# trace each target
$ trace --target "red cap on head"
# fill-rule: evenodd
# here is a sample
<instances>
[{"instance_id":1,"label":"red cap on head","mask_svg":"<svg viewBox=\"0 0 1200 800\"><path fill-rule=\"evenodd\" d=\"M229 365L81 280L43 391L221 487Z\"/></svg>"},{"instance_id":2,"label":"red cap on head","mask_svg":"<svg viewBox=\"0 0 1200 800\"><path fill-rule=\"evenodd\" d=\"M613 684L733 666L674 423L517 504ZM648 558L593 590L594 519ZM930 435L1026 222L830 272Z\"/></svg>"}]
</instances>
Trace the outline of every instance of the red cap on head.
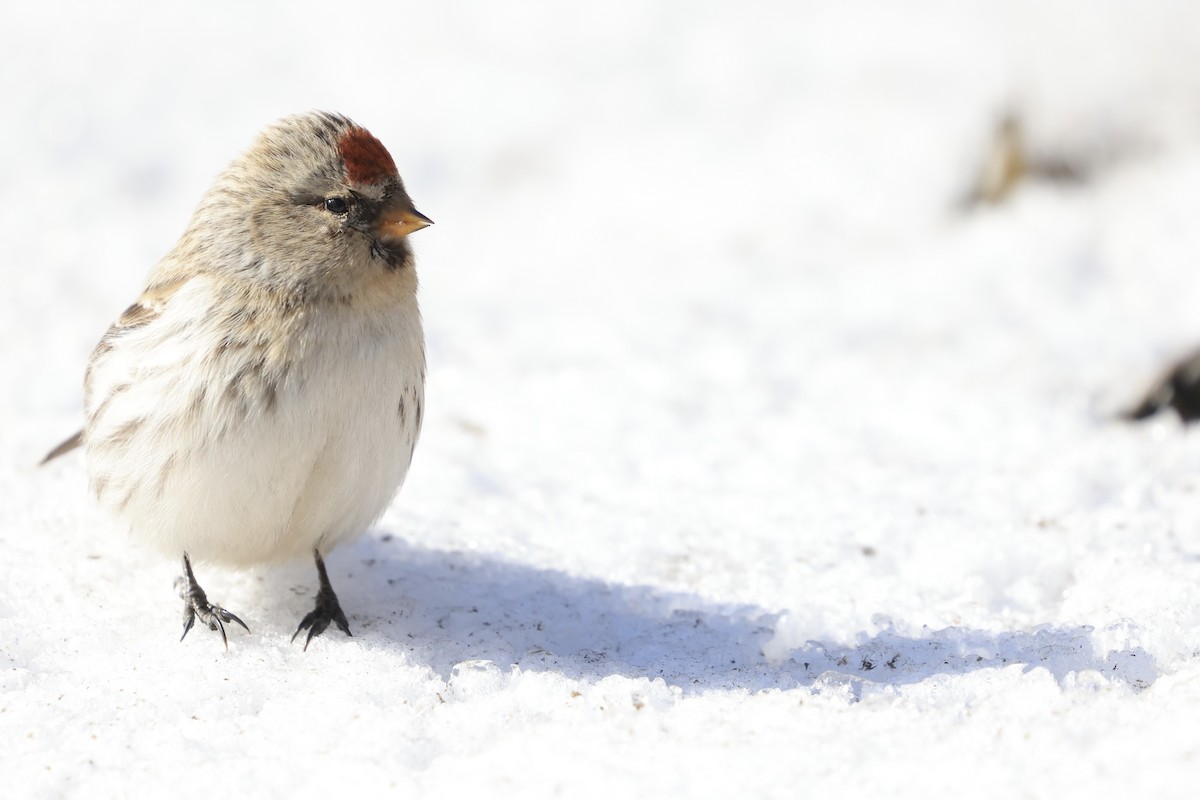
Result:
<instances>
[{"instance_id":1,"label":"red cap on head","mask_svg":"<svg viewBox=\"0 0 1200 800\"><path fill-rule=\"evenodd\" d=\"M399 175L391 156L381 142L364 129L355 127L343 134L338 141L338 150L346 169L347 176L351 182L364 185L379 184Z\"/></svg>"}]
</instances>

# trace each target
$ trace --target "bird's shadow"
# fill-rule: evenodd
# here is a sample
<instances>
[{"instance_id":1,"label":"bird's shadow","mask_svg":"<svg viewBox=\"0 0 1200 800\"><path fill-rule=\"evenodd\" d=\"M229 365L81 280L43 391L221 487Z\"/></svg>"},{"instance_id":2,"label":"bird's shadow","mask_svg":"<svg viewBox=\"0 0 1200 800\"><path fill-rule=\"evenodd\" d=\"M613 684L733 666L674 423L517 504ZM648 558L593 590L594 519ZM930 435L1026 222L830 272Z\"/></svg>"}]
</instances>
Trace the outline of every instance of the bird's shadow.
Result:
<instances>
[{"instance_id":1,"label":"bird's shadow","mask_svg":"<svg viewBox=\"0 0 1200 800\"><path fill-rule=\"evenodd\" d=\"M1040 627L1030 631L994 632L953 627L908 637L887 629L847 646L810 641L781 651L774 639L780 615L755 606L719 606L698 597L647 586L620 585L523 565L480 554L417 548L387 533L374 531L329 559L329 572L357 637L374 645L402 648L413 662L426 665L447 680L461 662L490 661L502 668L557 672L569 678L595 680L611 675L660 679L688 694L715 689L767 690L801 686L834 687L856 699L865 685L912 685L932 677L1014 665L1046 668L1061 686L1071 675L1093 669L1140 692L1158 679L1159 671L1153 655L1137 647L1096 654L1090 626ZM291 615L302 611L312 594L297 585Z\"/></svg>"}]
</instances>

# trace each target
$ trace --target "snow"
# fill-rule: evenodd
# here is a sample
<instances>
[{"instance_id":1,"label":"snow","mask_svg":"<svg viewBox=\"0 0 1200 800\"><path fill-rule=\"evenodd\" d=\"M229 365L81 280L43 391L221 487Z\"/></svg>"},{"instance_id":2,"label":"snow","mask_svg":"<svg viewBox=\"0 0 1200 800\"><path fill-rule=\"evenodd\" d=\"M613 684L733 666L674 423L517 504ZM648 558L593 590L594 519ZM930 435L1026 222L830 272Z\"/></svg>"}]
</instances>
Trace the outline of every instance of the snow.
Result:
<instances>
[{"instance_id":1,"label":"snow","mask_svg":"<svg viewBox=\"0 0 1200 800\"><path fill-rule=\"evenodd\" d=\"M5 213L0 214L0 490L0 766L8 796L320 797L348 791L399 796L491 796L1190 797L1200 745L1200 446L1173 417L1129 427L1112 419L1165 363L1198 343L1200 295L1200 7L1176 2L968 2L484 4L246 6L221 0L194 17L169 6L38 4L10 8L0 32ZM328 631L305 652L288 640L316 590L311 564L239 572L196 566L208 595L246 619L252 634L193 631L181 645L174 563L135 547L91 502L77 454L38 470L37 459L81 422L81 374L91 347L173 241L211 177L272 119L313 107L347 112L388 144L420 209L438 223L416 235L430 363L426 425L407 485L382 521L328 562L355 638ZM1034 175L998 206L963 207L999 119L1018 113L1031 161L1070 163L1084 179L1065 183Z\"/></svg>"}]
</instances>

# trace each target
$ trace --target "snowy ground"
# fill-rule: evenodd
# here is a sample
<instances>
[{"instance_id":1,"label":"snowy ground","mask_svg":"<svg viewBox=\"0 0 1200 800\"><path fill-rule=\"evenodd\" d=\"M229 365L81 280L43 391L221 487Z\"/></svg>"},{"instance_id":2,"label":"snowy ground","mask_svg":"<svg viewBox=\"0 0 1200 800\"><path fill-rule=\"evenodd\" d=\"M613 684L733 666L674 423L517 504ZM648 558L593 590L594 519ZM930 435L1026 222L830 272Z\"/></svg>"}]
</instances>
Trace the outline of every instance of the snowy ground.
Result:
<instances>
[{"instance_id":1,"label":"snowy ground","mask_svg":"<svg viewBox=\"0 0 1200 800\"><path fill-rule=\"evenodd\" d=\"M6 101L0 242L0 767L7 796L330 796L347 788L406 796L1194 797L1200 732L1200 441L1171 418L1132 428L1111 420L1165 361L1200 342L1200 7L1172 2L877 3L388 4L369 11L317 2L273 8L210 2L208 17L48 3L10 8L0 32L0 81ZM274 117L311 108L338 109L365 124L390 147L420 208L438 222L416 236L430 357L427 425L408 484L381 523L329 562L356 637L327 634L305 653L287 639L312 600L309 564L239 573L201 567L202 584L254 630L233 633L228 652L204 629L180 643L174 564L137 549L90 503L78 455L36 470L41 454L80 423L81 371L92 345L178 234L210 178ZM1083 181L1028 180L997 207L962 207L998 119L1013 109L1022 117L1031 158L1072 163Z\"/></svg>"}]
</instances>

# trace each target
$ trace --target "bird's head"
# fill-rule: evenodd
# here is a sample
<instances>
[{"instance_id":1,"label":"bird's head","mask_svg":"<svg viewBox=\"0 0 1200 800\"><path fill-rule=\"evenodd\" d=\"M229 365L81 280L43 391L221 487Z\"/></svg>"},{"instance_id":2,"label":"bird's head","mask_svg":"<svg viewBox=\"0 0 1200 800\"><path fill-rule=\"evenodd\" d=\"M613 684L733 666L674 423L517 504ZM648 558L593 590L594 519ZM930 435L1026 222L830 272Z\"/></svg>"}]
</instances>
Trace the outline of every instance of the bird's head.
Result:
<instances>
[{"instance_id":1,"label":"bird's head","mask_svg":"<svg viewBox=\"0 0 1200 800\"><path fill-rule=\"evenodd\" d=\"M202 202L186 238L208 239L205 248L225 268L282 286L298 284L336 292L352 291L357 284L376 281L384 274L413 269L413 256L406 237L433 222L417 211L386 148L371 133L343 116L319 112L284 118L262 132L252 146L229 166Z\"/></svg>"}]
</instances>

